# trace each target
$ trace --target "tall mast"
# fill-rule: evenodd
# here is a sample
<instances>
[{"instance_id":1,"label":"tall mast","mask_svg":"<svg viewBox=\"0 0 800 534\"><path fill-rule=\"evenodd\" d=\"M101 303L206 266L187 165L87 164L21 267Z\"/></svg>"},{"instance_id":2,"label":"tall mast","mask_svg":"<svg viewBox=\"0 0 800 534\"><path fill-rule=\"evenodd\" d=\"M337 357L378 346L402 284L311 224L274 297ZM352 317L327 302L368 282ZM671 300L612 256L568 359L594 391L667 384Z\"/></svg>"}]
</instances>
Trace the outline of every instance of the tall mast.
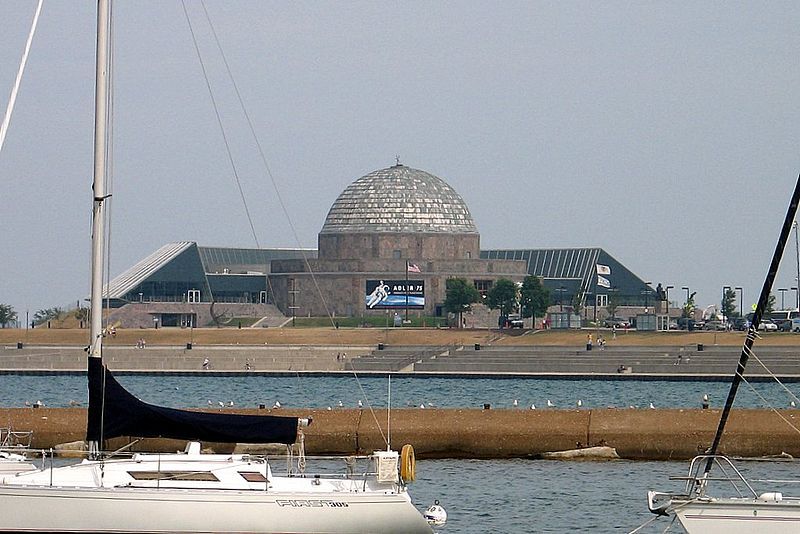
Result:
<instances>
[{"instance_id":1,"label":"tall mast","mask_svg":"<svg viewBox=\"0 0 800 534\"><path fill-rule=\"evenodd\" d=\"M793 193L767 275L764 282L742 350L735 374L732 380L728 396L721 415L713 442L707 453L712 456L716 454L739 386L742 380L762 316L767 306L771 291L797 211L800 200L800 176L799 176ZM708 457L704 472L707 476L713 464L713 457Z\"/></svg>"},{"instance_id":2,"label":"tall mast","mask_svg":"<svg viewBox=\"0 0 800 534\"><path fill-rule=\"evenodd\" d=\"M106 193L105 188L107 144L107 128L106 124L108 104L108 64L109 0L98 0L97 19L95 110L93 193L91 283L91 311L89 357L101 358L102 344L102 294L104 235L105 235L104 220Z\"/></svg>"}]
</instances>

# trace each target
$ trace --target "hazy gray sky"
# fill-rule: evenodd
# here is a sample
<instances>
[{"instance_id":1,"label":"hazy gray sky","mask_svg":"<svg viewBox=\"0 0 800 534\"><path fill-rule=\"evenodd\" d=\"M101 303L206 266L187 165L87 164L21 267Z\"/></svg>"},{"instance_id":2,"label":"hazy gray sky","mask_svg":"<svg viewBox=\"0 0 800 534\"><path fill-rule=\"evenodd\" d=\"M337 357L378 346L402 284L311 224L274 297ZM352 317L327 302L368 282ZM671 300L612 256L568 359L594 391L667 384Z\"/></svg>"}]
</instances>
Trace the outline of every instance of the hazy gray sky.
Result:
<instances>
[{"instance_id":1,"label":"hazy gray sky","mask_svg":"<svg viewBox=\"0 0 800 534\"><path fill-rule=\"evenodd\" d=\"M204 19L200 2L186 1L222 111L260 243L265 247L313 247L330 205L348 184L366 173L393 164L396 153L406 165L430 171L448 182L466 199L481 233L482 248L602 247L645 280L697 290L698 305L719 303L722 285L743 285L746 308L756 300L800 166L800 2L783 2L288 2L242 1L208 2L208 9L299 236L298 244L263 172ZM123 2L116 6L115 159L111 275L115 275L169 241L191 240L207 246L255 246L180 3L176 1ZM9 134L0 157L0 202L2 207L0 299L20 312L68 304L88 294L95 1L47 0L44 7ZM35 1L0 0L0 107L4 110L35 8ZM775 286L796 286L794 239ZM679 288L670 297L683 301Z\"/></svg>"}]
</instances>

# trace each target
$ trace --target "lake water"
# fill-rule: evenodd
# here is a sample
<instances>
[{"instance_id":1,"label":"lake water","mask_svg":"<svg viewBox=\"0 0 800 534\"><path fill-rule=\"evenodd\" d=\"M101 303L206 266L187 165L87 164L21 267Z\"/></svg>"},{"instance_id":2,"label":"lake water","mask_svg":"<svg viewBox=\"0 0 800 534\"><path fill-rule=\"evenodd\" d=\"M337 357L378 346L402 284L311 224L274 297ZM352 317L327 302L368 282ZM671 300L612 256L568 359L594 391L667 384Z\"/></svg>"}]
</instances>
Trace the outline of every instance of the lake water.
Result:
<instances>
[{"instance_id":1,"label":"lake water","mask_svg":"<svg viewBox=\"0 0 800 534\"><path fill-rule=\"evenodd\" d=\"M403 407L420 405L455 408L481 407L485 402L496 408L510 408L516 398L520 407L530 408L533 403L538 409L546 407L547 399L560 408L574 407L580 398L584 408L647 406L652 403L659 408L698 408L705 393L709 395L712 407L722 407L730 385L726 382L688 381L578 380L531 378L404 378L392 378L392 407ZM284 407L324 408L328 406L337 407L340 400L345 407L356 407L358 400L378 408L388 405L388 381L387 377L319 376L219 376L129 375L117 377L127 389L147 402L173 407L198 407L232 401L238 407L256 407L260 404L271 406L278 400ZM50 407L68 406L71 401L87 403L86 378L78 375L11 375L0 375L0 406L13 407L40 400ZM775 383L755 383L752 391L746 383L740 387L736 407L787 407L790 399L783 387ZM800 382L785 385L795 395L800 394Z\"/></svg>"},{"instance_id":2,"label":"lake water","mask_svg":"<svg viewBox=\"0 0 800 534\"><path fill-rule=\"evenodd\" d=\"M417 480L410 489L415 503L422 510L438 498L449 514L448 524L435 530L441 533L514 533L629 532L653 517L646 508L646 490L677 491L682 485L667 478L686 474L688 462L572 462L520 460L445 460L419 460L417 467ZM615 406L646 406L651 402L658 407L699 407L703 393L710 395L713 406L722 406L729 384L722 382L619 381L564 380L533 378L398 378L392 380L392 406L400 407L432 404L441 407L478 407L487 402L498 408L509 408L515 398L521 406L544 407L548 399L559 407L571 407L581 398L584 408ZM361 399L381 408L387 406L387 377L346 377L194 376L134 375L118 377L125 387L147 402L174 407L199 407L212 403L233 401L236 406L253 407L278 400L285 406L320 408L338 405L338 401L351 408ZM0 375L0 406L13 407L40 400L50 406L68 406L71 400L87 403L85 376L60 375ZM786 406L789 398L778 384L762 383L753 385L758 395L743 383L736 406L751 407L766 406L760 395L775 406ZM791 479L796 474L798 465L792 462L776 463L746 462L743 467L752 479ZM672 518L660 518L640 532L664 532ZM760 483L756 488L798 494L785 484ZM795 395L800 392L800 383L787 385ZM677 521L668 532L683 532Z\"/></svg>"}]
</instances>

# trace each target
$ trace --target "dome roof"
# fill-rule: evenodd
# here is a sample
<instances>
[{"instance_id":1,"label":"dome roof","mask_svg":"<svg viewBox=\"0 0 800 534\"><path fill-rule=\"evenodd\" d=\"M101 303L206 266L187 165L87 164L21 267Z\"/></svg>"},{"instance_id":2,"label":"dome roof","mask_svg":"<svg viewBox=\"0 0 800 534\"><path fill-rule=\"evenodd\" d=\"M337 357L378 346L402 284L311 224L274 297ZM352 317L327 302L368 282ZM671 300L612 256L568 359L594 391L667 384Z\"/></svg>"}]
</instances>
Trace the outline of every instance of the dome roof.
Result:
<instances>
[{"instance_id":1,"label":"dome roof","mask_svg":"<svg viewBox=\"0 0 800 534\"><path fill-rule=\"evenodd\" d=\"M339 233L376 233L380 232L403 233L420 232L431 233L478 234L477 229L467 206L458 193L442 179L424 171L398 164L388 168L374 171L358 179L347 187L332 205L320 234Z\"/></svg>"}]
</instances>

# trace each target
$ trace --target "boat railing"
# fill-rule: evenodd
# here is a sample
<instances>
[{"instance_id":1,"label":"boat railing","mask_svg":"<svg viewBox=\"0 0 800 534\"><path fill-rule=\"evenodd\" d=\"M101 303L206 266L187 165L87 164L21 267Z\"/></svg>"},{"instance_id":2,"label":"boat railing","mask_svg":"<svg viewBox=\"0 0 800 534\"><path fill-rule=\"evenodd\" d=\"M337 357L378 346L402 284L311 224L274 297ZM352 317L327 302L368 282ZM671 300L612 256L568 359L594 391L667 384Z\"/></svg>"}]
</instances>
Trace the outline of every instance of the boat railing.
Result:
<instances>
[{"instance_id":1,"label":"boat railing","mask_svg":"<svg viewBox=\"0 0 800 534\"><path fill-rule=\"evenodd\" d=\"M32 441L33 431L15 431L10 427L0 427L0 449L23 448L29 448Z\"/></svg>"},{"instance_id":2,"label":"boat railing","mask_svg":"<svg viewBox=\"0 0 800 534\"><path fill-rule=\"evenodd\" d=\"M684 477L669 477L673 480L686 480L685 494L690 497L701 497L705 495L710 482L726 482L730 484L740 497L751 496L756 499L759 495L747 479L728 457L723 455L698 455L691 461L688 475ZM712 462L712 469L706 472L706 465L710 458ZM715 476L710 475L715 470L722 474Z\"/></svg>"}]
</instances>

